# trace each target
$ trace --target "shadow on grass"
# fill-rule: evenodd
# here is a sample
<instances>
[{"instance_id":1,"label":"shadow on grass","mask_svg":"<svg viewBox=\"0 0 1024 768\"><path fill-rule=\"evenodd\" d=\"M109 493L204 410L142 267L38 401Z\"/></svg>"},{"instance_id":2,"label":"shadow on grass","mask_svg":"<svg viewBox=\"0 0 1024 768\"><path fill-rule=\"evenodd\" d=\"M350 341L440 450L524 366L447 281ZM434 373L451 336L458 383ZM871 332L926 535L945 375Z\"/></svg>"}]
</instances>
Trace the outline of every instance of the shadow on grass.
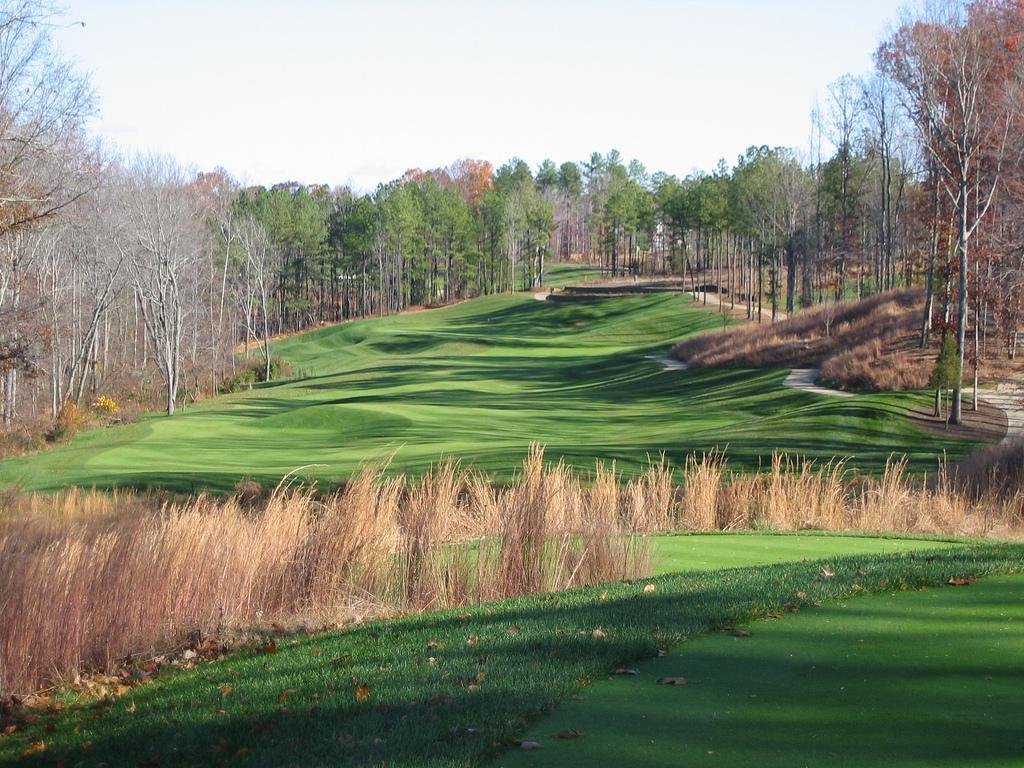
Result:
<instances>
[{"instance_id":1,"label":"shadow on grass","mask_svg":"<svg viewBox=\"0 0 1024 768\"><path fill-rule=\"evenodd\" d=\"M830 561L837 576L823 579L817 562L666 576L633 584L615 584L361 626L350 631L281 643L278 654L243 653L144 685L115 703L57 714L0 743L0 762L42 738L47 752L25 757L25 765L205 765L470 766L494 755L558 702L621 665L652 656L683 639L792 603L834 600L861 591L944 583L951 575L1000 573L1024 567L1024 545L992 545L908 555L858 556Z\"/></svg>"},{"instance_id":2,"label":"shadow on grass","mask_svg":"<svg viewBox=\"0 0 1024 768\"><path fill-rule=\"evenodd\" d=\"M811 765L855 765L861 768L900 766L1018 766L1024 753L1024 697L1024 671L1017 662L1024 647L1024 578L984 580L969 589L946 589L849 602L845 605L755 626L750 641L719 635L684 644L668 656L640 665L638 677L620 678L588 693L584 702L568 702L538 733L547 747L541 755L505 755L500 764L507 766L589 766L622 765L666 766L712 764L728 768L756 765L772 768ZM586 731L587 739L567 745L549 737L551 733L570 728ZM683 691L653 684L659 677L685 674L689 686Z\"/></svg>"},{"instance_id":3,"label":"shadow on grass","mask_svg":"<svg viewBox=\"0 0 1024 768\"><path fill-rule=\"evenodd\" d=\"M677 332L696 332L719 322L715 315L657 297L579 303L570 308L549 307L533 300L484 300L432 313L394 317L317 330L281 344L340 371L277 383L196 405L168 420L147 417L144 427L115 427L81 435L72 445L0 465L4 480L46 490L71 484L104 488L164 488L182 493L199 490L229 491L245 475L273 486L292 468L321 463L315 474L338 483L359 469L359 460L374 462L396 455L390 470L419 476L445 455L463 459L505 481L515 473L531 442L544 442L550 455L588 472L596 461L614 462L628 475L644 470L647 456L663 454L678 465L688 453L728 448L732 468L747 470L768 464L774 451L820 459L855 457L857 470L879 474L890 455L909 455L911 472L933 471L941 455L959 456L972 446L953 438L925 437L904 419L905 399L874 395L839 402L780 387L785 371L715 370L667 372L643 356L666 351L657 340ZM445 346L470 341L486 351L462 355ZM400 356L386 356L371 348L373 341L399 345Z\"/></svg>"}]
</instances>

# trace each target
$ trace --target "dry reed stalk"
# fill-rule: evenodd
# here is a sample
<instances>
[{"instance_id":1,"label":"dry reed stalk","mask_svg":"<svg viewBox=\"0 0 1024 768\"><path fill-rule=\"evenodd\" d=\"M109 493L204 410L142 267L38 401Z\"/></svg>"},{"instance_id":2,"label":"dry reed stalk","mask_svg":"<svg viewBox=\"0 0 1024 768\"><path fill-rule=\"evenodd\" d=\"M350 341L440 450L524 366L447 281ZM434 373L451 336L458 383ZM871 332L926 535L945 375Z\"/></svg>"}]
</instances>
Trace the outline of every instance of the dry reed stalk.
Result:
<instances>
[{"instance_id":1,"label":"dry reed stalk","mask_svg":"<svg viewBox=\"0 0 1024 768\"><path fill-rule=\"evenodd\" d=\"M643 474L628 481L625 491L625 511L623 517L624 525L632 531L647 533L672 530L678 526L675 504L674 474L663 454L657 463L649 459L647 470Z\"/></svg>"},{"instance_id":2,"label":"dry reed stalk","mask_svg":"<svg viewBox=\"0 0 1024 768\"><path fill-rule=\"evenodd\" d=\"M759 508L761 501L762 479L756 475L734 475L722 486L718 502L717 521L718 529L724 531L746 530L755 527L759 518Z\"/></svg>"},{"instance_id":3,"label":"dry reed stalk","mask_svg":"<svg viewBox=\"0 0 1024 768\"><path fill-rule=\"evenodd\" d=\"M855 526L861 530L905 532L913 530L914 516L913 518L912 493L907 483L906 470L907 463L905 458L890 458L881 477L862 488L856 508Z\"/></svg>"},{"instance_id":4,"label":"dry reed stalk","mask_svg":"<svg viewBox=\"0 0 1024 768\"><path fill-rule=\"evenodd\" d=\"M831 461L821 466L810 460L790 457L775 452L768 476L756 478L760 481L755 488L755 521L770 528L782 530L793 530L817 528L828 529L841 529L847 527L848 521L844 461Z\"/></svg>"},{"instance_id":5,"label":"dry reed stalk","mask_svg":"<svg viewBox=\"0 0 1024 768\"><path fill-rule=\"evenodd\" d=\"M820 466L778 454L764 474L732 475L722 452L687 457L684 489L674 488L669 465L651 463L646 473L623 484L612 467L598 466L588 483L563 464L545 466L543 449L533 446L516 481L503 489L447 463L415 482L367 469L340 491L321 498L310 489L279 487L254 508L237 498L217 499L201 496L173 504L140 494L69 491L51 496L4 493L0 499L0 692L24 691L88 667L104 667L130 653L172 646L196 630L207 633L312 621L324 625L640 576L650 567L648 532L680 527L703 530L757 527L879 530L1012 537L1024 534L1024 491L1006 477L1023 465L1017 451L995 452L991 471L979 465L971 483L947 467L928 481L907 477L905 460L892 459L881 478L849 478L841 461Z\"/></svg>"},{"instance_id":6,"label":"dry reed stalk","mask_svg":"<svg viewBox=\"0 0 1024 768\"><path fill-rule=\"evenodd\" d=\"M547 508L544 489L543 449L534 444L525 460L521 476L501 498L502 506L500 537L500 553L493 594L502 597L540 592L543 585L542 561Z\"/></svg>"},{"instance_id":7,"label":"dry reed stalk","mask_svg":"<svg viewBox=\"0 0 1024 768\"><path fill-rule=\"evenodd\" d=\"M322 620L336 620L345 613L344 607L360 595L375 604L398 601L389 571L390 560L399 545L400 535L398 519L401 498L405 487L404 478L386 478L377 470L365 469L341 491L332 495L325 500L297 554L300 581L295 585L303 611ZM359 606L364 600L355 599Z\"/></svg>"},{"instance_id":8,"label":"dry reed stalk","mask_svg":"<svg viewBox=\"0 0 1024 768\"><path fill-rule=\"evenodd\" d=\"M620 485L614 463L609 467L599 463L596 468L592 484L588 490L589 513L585 519L579 521L580 527L579 551L574 568L576 572L569 580L557 579L555 583L566 586L595 583L601 580L603 574L624 574L626 569L625 553L622 547L622 537L620 527Z\"/></svg>"},{"instance_id":9,"label":"dry reed stalk","mask_svg":"<svg viewBox=\"0 0 1024 768\"><path fill-rule=\"evenodd\" d=\"M460 506L460 496L466 480L454 463L446 462L421 478L418 484L410 488L399 510L398 519L401 532L400 555L405 586L404 607L412 609L423 609L444 604L449 599L460 605L468 591L468 582L460 591L456 588L466 580L459 574L445 572L444 568L439 569L439 547L454 540L462 527L458 522L463 516ZM440 555L455 571L454 560L455 548L449 546Z\"/></svg>"},{"instance_id":10,"label":"dry reed stalk","mask_svg":"<svg viewBox=\"0 0 1024 768\"><path fill-rule=\"evenodd\" d=\"M723 452L715 450L708 453L704 453L698 458L694 453L687 457L685 467L685 490L682 502L682 524L686 529L700 531L717 530L719 496L722 488L726 462Z\"/></svg>"}]
</instances>

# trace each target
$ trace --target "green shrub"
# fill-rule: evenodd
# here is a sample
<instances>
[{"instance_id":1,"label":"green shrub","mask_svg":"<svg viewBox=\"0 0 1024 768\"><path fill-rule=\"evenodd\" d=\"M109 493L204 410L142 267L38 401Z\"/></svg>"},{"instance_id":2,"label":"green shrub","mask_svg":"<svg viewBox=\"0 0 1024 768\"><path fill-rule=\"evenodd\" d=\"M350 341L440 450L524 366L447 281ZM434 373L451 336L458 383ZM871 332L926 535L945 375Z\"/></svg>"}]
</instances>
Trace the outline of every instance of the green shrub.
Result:
<instances>
[{"instance_id":1,"label":"green shrub","mask_svg":"<svg viewBox=\"0 0 1024 768\"><path fill-rule=\"evenodd\" d=\"M261 359L251 359L233 375L225 378L218 387L218 394L226 394L251 389L255 384L267 381L265 374L265 362ZM274 354L271 358L270 373L270 381L293 376L293 368L290 362Z\"/></svg>"},{"instance_id":2,"label":"green shrub","mask_svg":"<svg viewBox=\"0 0 1024 768\"><path fill-rule=\"evenodd\" d=\"M294 369L291 363L287 360L276 355L271 355L271 379L274 380L291 377L294 373ZM263 370L261 366L261 375Z\"/></svg>"}]
</instances>

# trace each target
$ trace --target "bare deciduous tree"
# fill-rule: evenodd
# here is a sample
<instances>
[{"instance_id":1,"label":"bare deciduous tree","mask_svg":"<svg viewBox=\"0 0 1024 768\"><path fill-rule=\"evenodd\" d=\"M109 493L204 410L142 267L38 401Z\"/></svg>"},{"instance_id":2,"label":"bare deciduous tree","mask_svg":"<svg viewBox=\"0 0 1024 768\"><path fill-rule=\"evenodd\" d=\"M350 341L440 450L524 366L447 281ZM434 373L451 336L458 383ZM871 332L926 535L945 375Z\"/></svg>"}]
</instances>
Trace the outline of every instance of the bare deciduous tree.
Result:
<instances>
[{"instance_id":1,"label":"bare deciduous tree","mask_svg":"<svg viewBox=\"0 0 1024 768\"><path fill-rule=\"evenodd\" d=\"M270 381L271 375L270 333L269 318L269 300L272 265L272 249L270 239L264 227L253 218L246 218L239 224L237 232L245 257L243 272L245 277L243 313L248 337L262 340L261 347L264 359L264 380ZM258 306L261 327L257 333L255 314Z\"/></svg>"},{"instance_id":2,"label":"bare deciduous tree","mask_svg":"<svg viewBox=\"0 0 1024 768\"><path fill-rule=\"evenodd\" d=\"M190 194L181 169L169 158L150 156L139 160L126 179L127 193L124 203L125 225L118 242L126 258L135 292L139 300L144 324L165 388L167 414L173 415L181 380L182 346L187 314L191 309L187 300L189 294L187 282L195 277L190 270L198 258L204 236L194 200Z\"/></svg>"},{"instance_id":3,"label":"bare deciduous tree","mask_svg":"<svg viewBox=\"0 0 1024 768\"><path fill-rule=\"evenodd\" d=\"M879 49L878 64L902 86L905 105L918 127L921 143L937 169L940 182L955 209L957 225L956 246L959 264L957 342L961 379L954 392L951 421L958 424L962 422L962 381L969 307L969 246L972 235L985 216L997 191L1015 117L1019 112L1020 62L1006 60L1010 50L999 51L1007 32L1001 28L1001 16L992 5L980 3L965 8L960 2L948 1L929 5L921 17L907 20L897 33Z\"/></svg>"}]
</instances>

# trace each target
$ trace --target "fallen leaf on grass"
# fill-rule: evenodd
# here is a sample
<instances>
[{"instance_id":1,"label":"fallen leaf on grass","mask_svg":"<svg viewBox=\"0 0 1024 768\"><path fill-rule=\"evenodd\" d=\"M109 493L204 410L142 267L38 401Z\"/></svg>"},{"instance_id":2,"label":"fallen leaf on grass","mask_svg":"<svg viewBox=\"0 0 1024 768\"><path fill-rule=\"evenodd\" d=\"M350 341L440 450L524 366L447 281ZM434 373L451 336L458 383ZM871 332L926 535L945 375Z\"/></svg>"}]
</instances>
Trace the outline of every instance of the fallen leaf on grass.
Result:
<instances>
[{"instance_id":1,"label":"fallen leaf on grass","mask_svg":"<svg viewBox=\"0 0 1024 768\"><path fill-rule=\"evenodd\" d=\"M650 583L644 586L644 593L652 593L656 591L656 584Z\"/></svg>"},{"instance_id":2,"label":"fallen leaf on grass","mask_svg":"<svg viewBox=\"0 0 1024 768\"><path fill-rule=\"evenodd\" d=\"M976 577L972 576L966 577L951 577L947 583L952 586L964 586L973 584L976 580Z\"/></svg>"},{"instance_id":3,"label":"fallen leaf on grass","mask_svg":"<svg viewBox=\"0 0 1024 768\"><path fill-rule=\"evenodd\" d=\"M542 746L540 743L534 740L523 740L519 742L520 748L524 750L529 751L540 749Z\"/></svg>"},{"instance_id":4,"label":"fallen leaf on grass","mask_svg":"<svg viewBox=\"0 0 1024 768\"><path fill-rule=\"evenodd\" d=\"M555 738L565 740L577 739L582 737L586 734L576 729L565 729L555 734Z\"/></svg>"},{"instance_id":5,"label":"fallen leaf on grass","mask_svg":"<svg viewBox=\"0 0 1024 768\"><path fill-rule=\"evenodd\" d=\"M357 701L366 701L370 695L371 689L369 685L365 683L360 683L354 689L354 694Z\"/></svg>"},{"instance_id":6,"label":"fallen leaf on grass","mask_svg":"<svg viewBox=\"0 0 1024 768\"><path fill-rule=\"evenodd\" d=\"M738 638L744 638L751 637L751 632L748 630L740 628L732 629L731 636Z\"/></svg>"},{"instance_id":7,"label":"fallen leaf on grass","mask_svg":"<svg viewBox=\"0 0 1024 768\"><path fill-rule=\"evenodd\" d=\"M663 685L682 686L688 684L688 680L684 677L662 677L657 680L657 684Z\"/></svg>"},{"instance_id":8,"label":"fallen leaf on grass","mask_svg":"<svg viewBox=\"0 0 1024 768\"><path fill-rule=\"evenodd\" d=\"M510 636L515 636L519 634L521 630L517 625L511 625L507 630L507 634Z\"/></svg>"},{"instance_id":9,"label":"fallen leaf on grass","mask_svg":"<svg viewBox=\"0 0 1024 768\"><path fill-rule=\"evenodd\" d=\"M43 752L47 749L44 741L39 741L35 742L24 749L21 754L24 757L26 757Z\"/></svg>"},{"instance_id":10,"label":"fallen leaf on grass","mask_svg":"<svg viewBox=\"0 0 1024 768\"><path fill-rule=\"evenodd\" d=\"M822 577L827 578L832 578L836 576L835 572L831 566L826 565L821 568L821 573Z\"/></svg>"},{"instance_id":11,"label":"fallen leaf on grass","mask_svg":"<svg viewBox=\"0 0 1024 768\"><path fill-rule=\"evenodd\" d=\"M272 638L264 645L259 648L259 652L267 654L275 654L278 652L278 648L276 640Z\"/></svg>"},{"instance_id":12,"label":"fallen leaf on grass","mask_svg":"<svg viewBox=\"0 0 1024 768\"><path fill-rule=\"evenodd\" d=\"M287 688L282 690L279 695L279 704L284 705L288 700L297 690L291 688Z\"/></svg>"},{"instance_id":13,"label":"fallen leaf on grass","mask_svg":"<svg viewBox=\"0 0 1024 768\"><path fill-rule=\"evenodd\" d=\"M592 637L596 639L603 639L607 637L607 633L601 628L593 629Z\"/></svg>"},{"instance_id":14,"label":"fallen leaf on grass","mask_svg":"<svg viewBox=\"0 0 1024 768\"><path fill-rule=\"evenodd\" d=\"M218 689L222 697L227 697L232 691L232 686L227 683L223 683L218 686Z\"/></svg>"}]
</instances>

